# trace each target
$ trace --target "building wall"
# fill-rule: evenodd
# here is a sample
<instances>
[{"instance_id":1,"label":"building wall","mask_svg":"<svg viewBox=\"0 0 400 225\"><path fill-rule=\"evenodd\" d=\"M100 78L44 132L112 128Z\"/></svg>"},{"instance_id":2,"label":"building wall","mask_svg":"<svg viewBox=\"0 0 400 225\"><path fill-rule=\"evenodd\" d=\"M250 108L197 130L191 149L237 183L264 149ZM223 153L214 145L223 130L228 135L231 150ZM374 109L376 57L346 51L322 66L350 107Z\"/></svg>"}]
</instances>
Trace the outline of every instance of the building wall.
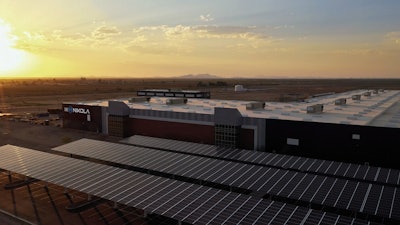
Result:
<instances>
[{"instance_id":1,"label":"building wall","mask_svg":"<svg viewBox=\"0 0 400 225\"><path fill-rule=\"evenodd\" d=\"M242 129L251 129L253 132L253 140L252 142L253 148L247 148L245 149L250 149L258 151L265 151L265 138L266 120L261 118L257 118L243 117L242 125ZM250 141L250 139L246 137L246 141ZM241 137L242 142L245 141Z\"/></svg>"},{"instance_id":2,"label":"building wall","mask_svg":"<svg viewBox=\"0 0 400 225\"><path fill-rule=\"evenodd\" d=\"M128 136L137 135L142 135L156 137L178 140L193 142L208 144L214 144L215 140L214 137L214 126L197 124L192 124L179 122L175 122L155 120L135 118L130 118L128 121Z\"/></svg>"},{"instance_id":3,"label":"building wall","mask_svg":"<svg viewBox=\"0 0 400 225\"><path fill-rule=\"evenodd\" d=\"M255 143L254 142L254 131L253 129L249 129L241 128L239 133L238 148L250 150L254 150Z\"/></svg>"},{"instance_id":4,"label":"building wall","mask_svg":"<svg viewBox=\"0 0 400 225\"><path fill-rule=\"evenodd\" d=\"M108 118L108 134L112 136L121 137L126 137L128 132L128 125L127 125L129 118L128 116L109 115Z\"/></svg>"},{"instance_id":5,"label":"building wall","mask_svg":"<svg viewBox=\"0 0 400 225\"><path fill-rule=\"evenodd\" d=\"M400 164L395 156L400 145L400 129L379 127L363 126L340 124L335 124L311 122L279 120L267 119L265 135L267 151L302 156L307 157L351 162L356 163L363 163L367 162L371 165L386 167L399 168Z\"/></svg>"},{"instance_id":6,"label":"building wall","mask_svg":"<svg viewBox=\"0 0 400 225\"><path fill-rule=\"evenodd\" d=\"M73 104L63 104L63 127L77 129L90 131L95 132L102 132L102 108L99 106L92 106Z\"/></svg>"}]
</instances>

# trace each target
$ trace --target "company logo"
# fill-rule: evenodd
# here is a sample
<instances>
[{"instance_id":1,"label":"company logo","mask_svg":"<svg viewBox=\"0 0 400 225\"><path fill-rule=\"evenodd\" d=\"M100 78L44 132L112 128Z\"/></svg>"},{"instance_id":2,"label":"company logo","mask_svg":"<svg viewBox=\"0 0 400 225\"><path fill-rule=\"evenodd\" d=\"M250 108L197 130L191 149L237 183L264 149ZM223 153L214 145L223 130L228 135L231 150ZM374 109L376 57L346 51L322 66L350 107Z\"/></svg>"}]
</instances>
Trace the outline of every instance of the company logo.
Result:
<instances>
[{"instance_id":1,"label":"company logo","mask_svg":"<svg viewBox=\"0 0 400 225\"><path fill-rule=\"evenodd\" d=\"M71 106L67 107L64 107L64 112L73 113L86 114L86 115L90 114L90 113L89 109L80 108L76 108Z\"/></svg>"}]
</instances>

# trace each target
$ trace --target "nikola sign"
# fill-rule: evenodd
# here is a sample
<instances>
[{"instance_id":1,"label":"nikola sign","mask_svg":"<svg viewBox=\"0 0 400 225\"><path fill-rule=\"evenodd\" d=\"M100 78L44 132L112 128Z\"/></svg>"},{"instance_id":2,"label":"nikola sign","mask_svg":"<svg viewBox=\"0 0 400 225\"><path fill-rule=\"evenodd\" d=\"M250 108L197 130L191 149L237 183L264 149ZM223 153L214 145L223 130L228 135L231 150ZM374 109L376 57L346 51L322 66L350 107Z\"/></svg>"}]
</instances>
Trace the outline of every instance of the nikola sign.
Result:
<instances>
[{"instance_id":1,"label":"nikola sign","mask_svg":"<svg viewBox=\"0 0 400 225\"><path fill-rule=\"evenodd\" d=\"M64 112L72 113L76 113L89 115L90 113L89 109L80 108L76 108L71 106L67 107L64 107Z\"/></svg>"}]
</instances>

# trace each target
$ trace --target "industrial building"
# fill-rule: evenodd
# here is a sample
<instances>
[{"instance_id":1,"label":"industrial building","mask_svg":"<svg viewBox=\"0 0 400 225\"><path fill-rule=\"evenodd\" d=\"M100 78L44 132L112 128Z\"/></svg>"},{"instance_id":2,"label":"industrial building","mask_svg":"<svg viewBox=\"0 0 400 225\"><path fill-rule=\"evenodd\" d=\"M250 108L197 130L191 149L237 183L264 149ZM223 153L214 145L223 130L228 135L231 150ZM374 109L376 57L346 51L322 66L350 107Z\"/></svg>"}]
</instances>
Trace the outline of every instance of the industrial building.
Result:
<instances>
[{"instance_id":1,"label":"industrial building","mask_svg":"<svg viewBox=\"0 0 400 225\"><path fill-rule=\"evenodd\" d=\"M400 145L400 90L355 90L342 93L335 93L314 97L301 102L282 103L278 102L261 102L189 98L163 97L135 97L128 99L119 99L100 101L63 103L63 127L93 131L119 137L126 137L134 135L140 135L186 141L235 148L279 153L316 158L368 164L394 168L400 168L395 156Z\"/></svg>"},{"instance_id":2,"label":"industrial building","mask_svg":"<svg viewBox=\"0 0 400 225\"><path fill-rule=\"evenodd\" d=\"M375 224L400 224L400 174L394 154L399 144L400 91L388 90L358 90L344 93L315 96L303 102L283 103L201 99L190 98L140 97L102 101L63 104L64 127L93 131L119 137L117 143L84 138L43 151L11 145L0 146L0 172L2 185L7 188L2 194L12 197L16 189L42 188L50 198L54 195L68 212L55 211L61 223L71 213L90 211L99 215L106 224L134 224L138 221L148 224ZM33 207L45 203L36 200L43 198L43 193L30 197ZM35 211L36 221L42 221L40 215ZM99 209L109 213L104 218ZM77 200L70 197L77 194L81 197ZM52 192L48 191L47 186L53 187Z\"/></svg>"}]
</instances>

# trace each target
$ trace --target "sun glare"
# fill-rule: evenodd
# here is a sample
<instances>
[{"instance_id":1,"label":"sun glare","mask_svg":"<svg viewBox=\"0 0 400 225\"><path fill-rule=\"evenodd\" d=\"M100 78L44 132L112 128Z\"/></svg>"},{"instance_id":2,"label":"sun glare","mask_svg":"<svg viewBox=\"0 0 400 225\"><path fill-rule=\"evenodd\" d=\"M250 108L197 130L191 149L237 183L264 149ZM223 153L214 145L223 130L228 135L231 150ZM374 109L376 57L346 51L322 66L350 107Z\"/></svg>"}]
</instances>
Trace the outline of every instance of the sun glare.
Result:
<instances>
[{"instance_id":1,"label":"sun glare","mask_svg":"<svg viewBox=\"0 0 400 225\"><path fill-rule=\"evenodd\" d=\"M11 27L3 21L0 18L0 75L6 75L17 70L20 70L23 65L25 55L23 51L13 48L14 44L15 46L16 37L12 36L11 33Z\"/></svg>"}]
</instances>

